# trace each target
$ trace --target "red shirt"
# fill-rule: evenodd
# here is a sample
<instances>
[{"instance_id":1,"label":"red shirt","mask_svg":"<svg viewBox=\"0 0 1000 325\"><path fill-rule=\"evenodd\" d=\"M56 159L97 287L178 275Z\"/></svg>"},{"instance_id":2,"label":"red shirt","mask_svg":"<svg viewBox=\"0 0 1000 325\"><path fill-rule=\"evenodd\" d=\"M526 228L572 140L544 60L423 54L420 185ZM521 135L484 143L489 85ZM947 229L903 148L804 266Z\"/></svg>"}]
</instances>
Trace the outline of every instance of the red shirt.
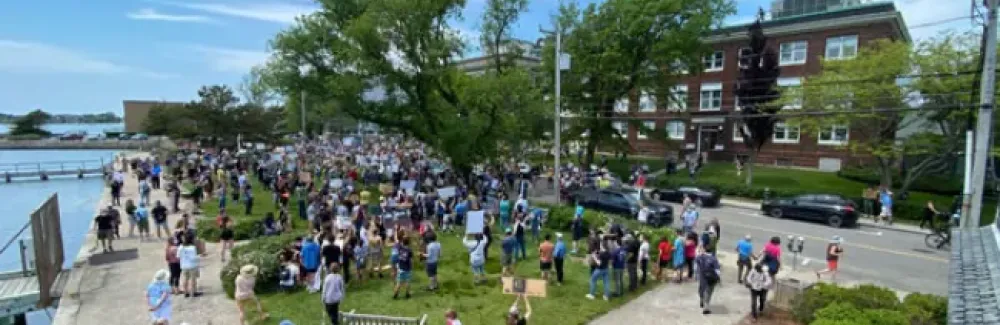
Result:
<instances>
[{"instance_id":1,"label":"red shirt","mask_svg":"<svg viewBox=\"0 0 1000 325\"><path fill-rule=\"evenodd\" d=\"M635 186L640 188L644 187L645 183L646 183L646 179L644 175L641 175L637 178Z\"/></svg>"},{"instance_id":2,"label":"red shirt","mask_svg":"<svg viewBox=\"0 0 1000 325\"><path fill-rule=\"evenodd\" d=\"M660 255L659 260L663 261L667 261L671 259L672 255L672 249L671 244L667 241L661 241L658 246L659 253Z\"/></svg>"},{"instance_id":3,"label":"red shirt","mask_svg":"<svg viewBox=\"0 0 1000 325\"><path fill-rule=\"evenodd\" d=\"M697 244L692 241L686 241L684 249L686 259L687 258L692 258L696 256L696 250Z\"/></svg>"}]
</instances>

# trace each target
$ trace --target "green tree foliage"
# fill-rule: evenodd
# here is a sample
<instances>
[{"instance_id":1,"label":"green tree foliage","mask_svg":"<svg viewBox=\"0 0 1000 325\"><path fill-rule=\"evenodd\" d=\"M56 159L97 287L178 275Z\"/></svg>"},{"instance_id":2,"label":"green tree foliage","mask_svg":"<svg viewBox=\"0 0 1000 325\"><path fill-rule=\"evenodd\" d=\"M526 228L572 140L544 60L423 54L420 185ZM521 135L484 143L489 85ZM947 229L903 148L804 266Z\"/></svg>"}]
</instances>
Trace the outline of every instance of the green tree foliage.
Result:
<instances>
[{"instance_id":1,"label":"green tree foliage","mask_svg":"<svg viewBox=\"0 0 1000 325\"><path fill-rule=\"evenodd\" d=\"M740 104L740 111L741 115L739 133L750 152L749 160L746 165L747 170L746 185L751 187L753 176L753 166L762 147L769 142L774 133L774 128L779 119L777 115L781 108L773 103L780 97L780 93L777 89L777 80L780 74L777 55L773 48L767 47L767 39L760 24L763 14L762 10L758 19L749 29L751 55L743 57L745 68L741 68L738 82L734 92Z\"/></svg>"},{"instance_id":2,"label":"green tree foliage","mask_svg":"<svg viewBox=\"0 0 1000 325\"><path fill-rule=\"evenodd\" d=\"M403 133L431 145L460 168L468 168L474 163L495 158L526 110L535 109L540 99L529 72L514 65L501 74L467 75L452 64L464 49L461 39L448 22L458 18L465 3L461 0L323 0L319 11L303 18L294 26L280 33L272 42L275 54L267 68L279 89L289 97L303 90L319 103L335 103L334 107L359 120L372 122L385 129Z\"/></svg>"},{"instance_id":3,"label":"green tree foliage","mask_svg":"<svg viewBox=\"0 0 1000 325\"><path fill-rule=\"evenodd\" d=\"M245 141L273 141L276 136L275 124L280 119L278 111L248 103L243 105L228 86L220 85L212 86L203 86L198 92L199 100L181 105L162 104L152 108L144 123L145 130L152 135L166 135L176 139L207 141L208 145L233 144L239 135Z\"/></svg>"},{"instance_id":4,"label":"green tree foliage","mask_svg":"<svg viewBox=\"0 0 1000 325\"><path fill-rule=\"evenodd\" d=\"M43 129L42 126L50 120L51 115L41 110L37 109L21 117L14 121L13 126L9 133L14 136L32 135L43 136L47 136L51 134L49 131Z\"/></svg>"},{"instance_id":5,"label":"green tree foliage","mask_svg":"<svg viewBox=\"0 0 1000 325\"><path fill-rule=\"evenodd\" d=\"M591 4L580 10L575 3L561 7L556 22L563 34L562 51L571 55L572 63L570 70L562 74L563 103L566 109L580 117L571 120L566 140L586 140L586 161L592 161L596 147L620 148L628 145L625 138L612 127L613 108L616 102L635 92L644 92L660 99L677 100L669 97L669 88L689 69L695 72L701 65L701 58L708 48L699 40L720 24L725 17L734 12L732 3L727 0L609 0L599 4ZM555 71L554 45L549 42L544 51L545 72Z\"/></svg>"}]
</instances>

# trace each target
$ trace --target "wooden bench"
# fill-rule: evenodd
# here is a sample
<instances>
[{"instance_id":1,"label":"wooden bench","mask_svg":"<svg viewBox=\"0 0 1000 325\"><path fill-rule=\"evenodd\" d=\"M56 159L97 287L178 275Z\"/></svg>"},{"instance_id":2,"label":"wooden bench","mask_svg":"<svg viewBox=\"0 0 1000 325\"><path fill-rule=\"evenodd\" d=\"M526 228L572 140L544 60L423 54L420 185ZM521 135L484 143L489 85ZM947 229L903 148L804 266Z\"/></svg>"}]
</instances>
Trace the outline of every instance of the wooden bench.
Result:
<instances>
[{"instance_id":1,"label":"wooden bench","mask_svg":"<svg viewBox=\"0 0 1000 325\"><path fill-rule=\"evenodd\" d=\"M340 323L347 325L427 325L427 315L425 314L419 318L415 317L401 317L380 315L362 314L355 313L355 309L348 312L340 312L342 322Z\"/></svg>"}]
</instances>

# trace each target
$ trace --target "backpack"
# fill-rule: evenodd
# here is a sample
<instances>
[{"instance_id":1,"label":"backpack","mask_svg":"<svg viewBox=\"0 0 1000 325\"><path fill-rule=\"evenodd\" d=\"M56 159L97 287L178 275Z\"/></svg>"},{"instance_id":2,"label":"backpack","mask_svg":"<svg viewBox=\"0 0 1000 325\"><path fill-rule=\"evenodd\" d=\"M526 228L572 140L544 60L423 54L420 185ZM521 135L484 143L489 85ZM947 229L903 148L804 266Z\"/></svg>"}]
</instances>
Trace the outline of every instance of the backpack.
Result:
<instances>
[{"instance_id":1,"label":"backpack","mask_svg":"<svg viewBox=\"0 0 1000 325\"><path fill-rule=\"evenodd\" d=\"M618 254L616 254L615 259L615 263L619 265L624 264L626 259L626 250L621 248L618 250Z\"/></svg>"},{"instance_id":2,"label":"backpack","mask_svg":"<svg viewBox=\"0 0 1000 325\"><path fill-rule=\"evenodd\" d=\"M714 285L718 283L720 279L719 275L714 268L709 268L707 267L700 270L702 278L711 285ZM701 267L701 265L698 266ZM704 263L707 264L709 263Z\"/></svg>"},{"instance_id":3,"label":"backpack","mask_svg":"<svg viewBox=\"0 0 1000 325\"><path fill-rule=\"evenodd\" d=\"M294 280L293 275L291 271L288 267L283 267L281 271L279 276L281 284L282 283L294 283Z\"/></svg>"}]
</instances>

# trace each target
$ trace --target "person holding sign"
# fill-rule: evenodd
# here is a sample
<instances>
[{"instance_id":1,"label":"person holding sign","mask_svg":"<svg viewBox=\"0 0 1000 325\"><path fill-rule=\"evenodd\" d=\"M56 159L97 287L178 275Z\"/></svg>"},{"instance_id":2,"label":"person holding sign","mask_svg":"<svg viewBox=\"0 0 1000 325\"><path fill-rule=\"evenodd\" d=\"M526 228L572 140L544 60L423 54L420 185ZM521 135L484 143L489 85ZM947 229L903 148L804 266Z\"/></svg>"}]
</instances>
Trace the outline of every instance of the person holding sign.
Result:
<instances>
[{"instance_id":1,"label":"person holding sign","mask_svg":"<svg viewBox=\"0 0 1000 325\"><path fill-rule=\"evenodd\" d=\"M526 325L529 318L530 318L532 311L530 303L526 296L519 294L514 302L511 307L507 318L506 325ZM518 304L522 300L524 300L526 312L522 316L518 308Z\"/></svg>"}]
</instances>

